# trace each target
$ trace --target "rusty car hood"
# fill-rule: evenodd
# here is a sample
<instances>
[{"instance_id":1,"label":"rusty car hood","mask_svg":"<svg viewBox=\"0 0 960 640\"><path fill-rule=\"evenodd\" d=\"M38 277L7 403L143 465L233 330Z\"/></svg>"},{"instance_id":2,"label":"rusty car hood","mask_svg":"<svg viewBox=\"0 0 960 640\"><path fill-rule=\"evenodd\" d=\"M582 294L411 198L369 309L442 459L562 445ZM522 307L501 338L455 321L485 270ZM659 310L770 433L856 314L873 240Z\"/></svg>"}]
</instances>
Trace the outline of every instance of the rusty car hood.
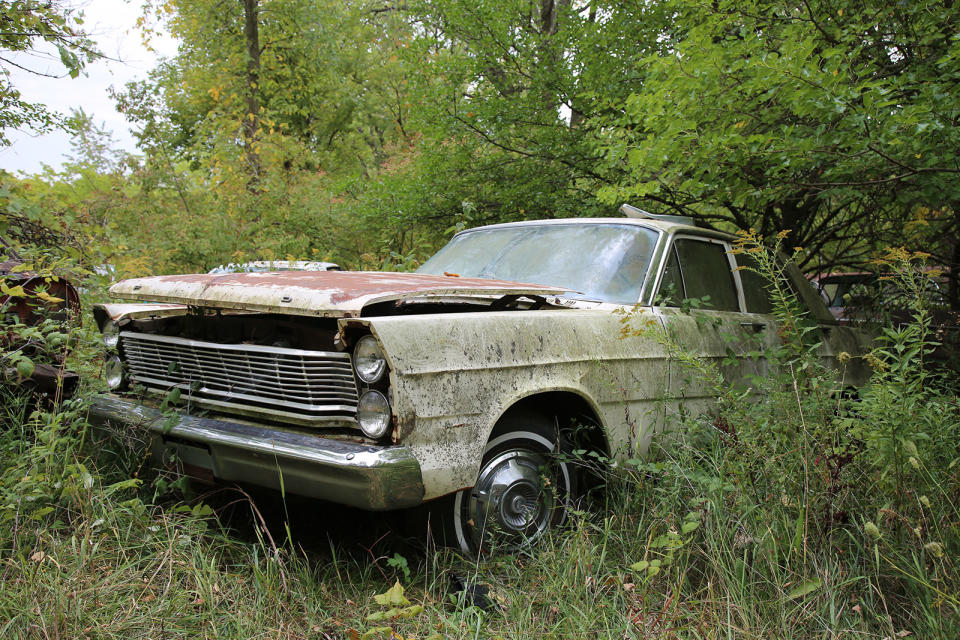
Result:
<instances>
[{"instance_id":1,"label":"rusty car hood","mask_svg":"<svg viewBox=\"0 0 960 640\"><path fill-rule=\"evenodd\" d=\"M171 275L129 279L114 284L110 289L111 294L121 299L302 315L332 317L357 317L365 306L376 303L431 296L453 296L556 295L566 292L562 288L485 279L412 273L327 271L323 272L283 272Z\"/></svg>"}]
</instances>

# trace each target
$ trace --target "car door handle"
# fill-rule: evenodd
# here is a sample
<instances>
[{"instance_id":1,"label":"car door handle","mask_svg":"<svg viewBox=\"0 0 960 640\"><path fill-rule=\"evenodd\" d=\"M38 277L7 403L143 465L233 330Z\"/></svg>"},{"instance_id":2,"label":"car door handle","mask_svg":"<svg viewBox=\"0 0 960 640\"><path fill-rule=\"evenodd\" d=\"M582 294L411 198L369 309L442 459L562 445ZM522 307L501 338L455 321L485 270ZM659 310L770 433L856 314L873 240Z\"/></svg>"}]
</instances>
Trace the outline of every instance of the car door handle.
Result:
<instances>
[{"instance_id":1,"label":"car door handle","mask_svg":"<svg viewBox=\"0 0 960 640\"><path fill-rule=\"evenodd\" d=\"M764 323L760 322L740 322L740 327L747 329L751 329L755 332L759 332L765 329L768 326Z\"/></svg>"}]
</instances>

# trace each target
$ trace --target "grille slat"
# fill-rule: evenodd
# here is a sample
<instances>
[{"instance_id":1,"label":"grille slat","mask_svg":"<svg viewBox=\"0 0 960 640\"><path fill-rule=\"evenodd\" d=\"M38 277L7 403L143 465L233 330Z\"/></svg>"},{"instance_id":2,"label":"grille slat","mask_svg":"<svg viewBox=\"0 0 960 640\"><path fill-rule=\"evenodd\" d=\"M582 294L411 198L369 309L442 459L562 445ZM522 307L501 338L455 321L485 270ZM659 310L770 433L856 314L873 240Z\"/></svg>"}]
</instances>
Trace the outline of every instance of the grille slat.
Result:
<instances>
[{"instance_id":1,"label":"grille slat","mask_svg":"<svg viewBox=\"0 0 960 640\"><path fill-rule=\"evenodd\" d=\"M155 345L134 344L127 346L132 352L141 352L153 355L168 354L184 354L196 359L226 366L232 365L236 366L238 362L232 361L224 361L222 355L211 350L180 348L172 348L168 345L163 345L159 347ZM253 364L261 363L275 365L294 372L304 372L308 375L315 375L320 372L331 371L350 371L349 363L336 362L329 364L315 364L279 361L266 359L261 357L261 359L246 358L241 362Z\"/></svg>"},{"instance_id":2,"label":"grille slat","mask_svg":"<svg viewBox=\"0 0 960 640\"><path fill-rule=\"evenodd\" d=\"M166 357L139 352L127 352L128 361L166 375L172 362L177 362L181 371L185 373L201 373L217 363L209 362L194 363L184 362L182 356ZM294 391L315 389L321 386L337 386L352 390L356 387L351 375L341 374L325 374L327 375L301 376L302 382L292 381L282 379L274 382L278 388ZM219 370L224 379L228 379L241 383L248 381L253 377L259 378L262 374L254 371L232 369L224 366Z\"/></svg>"},{"instance_id":3,"label":"grille slat","mask_svg":"<svg viewBox=\"0 0 960 640\"><path fill-rule=\"evenodd\" d=\"M311 351L256 345L225 345L173 337L122 331L120 336L122 351L130 378L149 388L164 390L178 388L200 403L206 399L225 407L237 407L238 414L261 411L268 416L272 407L286 414L297 414L308 420L321 420L324 416L351 417L355 415L358 396L349 355L336 352Z\"/></svg>"}]
</instances>

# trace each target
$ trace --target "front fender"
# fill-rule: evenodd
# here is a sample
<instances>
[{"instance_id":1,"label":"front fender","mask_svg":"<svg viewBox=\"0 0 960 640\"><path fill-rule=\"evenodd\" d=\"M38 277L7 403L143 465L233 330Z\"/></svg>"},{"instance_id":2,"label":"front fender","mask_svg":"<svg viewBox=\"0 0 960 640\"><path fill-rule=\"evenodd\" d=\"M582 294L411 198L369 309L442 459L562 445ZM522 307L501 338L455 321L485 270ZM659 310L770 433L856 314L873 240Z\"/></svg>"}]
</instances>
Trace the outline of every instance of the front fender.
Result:
<instances>
[{"instance_id":1,"label":"front fender","mask_svg":"<svg viewBox=\"0 0 960 640\"><path fill-rule=\"evenodd\" d=\"M427 500L473 485L488 436L502 415L521 399L544 392L567 391L579 395L596 410L612 450L626 450L648 440L667 389L668 363L665 349L652 338L620 338L621 317L608 310L541 310L384 317L368 319L371 330L382 343L391 368L391 382L399 434L418 460L422 469Z\"/></svg>"}]
</instances>

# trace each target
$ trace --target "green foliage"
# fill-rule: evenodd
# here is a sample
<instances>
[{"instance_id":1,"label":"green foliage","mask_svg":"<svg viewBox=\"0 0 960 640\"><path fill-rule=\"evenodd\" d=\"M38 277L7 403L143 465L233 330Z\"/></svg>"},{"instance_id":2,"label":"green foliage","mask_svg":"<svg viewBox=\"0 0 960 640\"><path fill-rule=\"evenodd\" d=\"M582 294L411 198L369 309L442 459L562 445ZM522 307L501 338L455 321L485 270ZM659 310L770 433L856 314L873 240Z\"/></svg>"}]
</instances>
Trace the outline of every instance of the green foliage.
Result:
<instances>
[{"instance_id":1,"label":"green foliage","mask_svg":"<svg viewBox=\"0 0 960 640\"><path fill-rule=\"evenodd\" d=\"M614 34L599 34L594 19L573 10L569 2L467 2L451 1L410 3L409 11L423 28L406 53L411 62L429 60L431 72L418 78L413 91L418 107L415 116L425 132L431 158L424 170L428 176L445 175L452 198L440 211L450 219L460 213L460 202L471 202L476 222L596 215L613 209L594 200L595 188L606 180L589 143L587 117L595 106L585 90L600 82L611 92L619 89L610 76L598 77L601 65L615 57L612 48L598 56L603 38L608 45Z\"/></svg>"},{"instance_id":2,"label":"green foliage","mask_svg":"<svg viewBox=\"0 0 960 640\"><path fill-rule=\"evenodd\" d=\"M707 4L680 1L637 6L634 19L667 20L658 37L658 50L632 59L629 67L642 81L596 141L606 165L626 169L627 177L600 191L603 201L648 200L717 224L730 223L743 230L754 226L767 236L791 228L791 244L806 247L812 256L843 263L863 262L870 245L856 238L866 232L871 239L901 244L905 222L917 218L944 228L955 228L957 128L949 124L957 107L955 91L959 47L955 9L950 2L881 3L831 2L722 2Z\"/></svg>"},{"instance_id":3,"label":"green foliage","mask_svg":"<svg viewBox=\"0 0 960 640\"><path fill-rule=\"evenodd\" d=\"M758 236L745 233L736 251L752 255L772 294L780 326L780 344L764 353L770 373L753 381L754 390L745 392L725 382L717 363L683 353L683 344L668 334L661 337L672 353L719 396L716 414L707 419L697 415L681 416L680 433L663 451L665 462L637 463L645 491L634 502L654 504L663 512L677 514L695 507L703 520L696 533L705 537L698 549L682 558L683 585L669 582L659 588L680 589L689 596L718 589L750 626L762 618L784 637L808 637L824 630L885 629L888 634L906 629L918 636L944 638L955 636L960 605L960 576L948 550L960 550L957 467L960 457L960 407L945 381L929 371L924 357L931 351L929 316L920 304L928 275L902 250L891 251L884 265L916 304L913 324L885 330L867 361L875 372L856 397L844 390L844 372L822 366L822 344L782 279L775 251L766 250ZM896 602L901 614L886 619L888 602ZM652 565L638 562L630 568L648 573ZM841 366L852 366L848 355L837 353ZM672 537L688 546L676 524ZM670 542L651 533L652 541ZM656 328L642 327L639 331L648 334Z\"/></svg>"},{"instance_id":4,"label":"green foliage","mask_svg":"<svg viewBox=\"0 0 960 640\"><path fill-rule=\"evenodd\" d=\"M31 128L37 131L43 131L62 124L60 116L49 111L44 105L26 101L11 81L11 69L15 68L39 75L50 75L46 64L40 65L32 58L35 54L55 50L66 74L73 78L77 77L86 63L100 57L92 42L82 29L83 14L64 1L38 2L31 0L11 0L0 6L0 147L9 145L5 132L9 128Z\"/></svg>"},{"instance_id":5,"label":"green foliage","mask_svg":"<svg viewBox=\"0 0 960 640\"><path fill-rule=\"evenodd\" d=\"M238 143L238 133L251 118L248 99L253 97L258 106L253 144L270 182L264 189L278 189L297 172L343 172L345 168L375 171L393 145L402 144L405 106L405 70L395 53L402 47L404 25L387 17L372 20L364 2L310 2L302 0L281 0L259 8L259 51L256 61L256 86L250 86L248 44L244 26L243 3L175 2L157 5L170 30L183 43L177 55L155 69L148 80L130 85L119 95L120 107L139 128L140 145L152 154L169 153L190 161L193 169L203 167L217 185L249 176L248 158Z\"/></svg>"},{"instance_id":6,"label":"green foliage","mask_svg":"<svg viewBox=\"0 0 960 640\"><path fill-rule=\"evenodd\" d=\"M941 254L956 235L956 19L947 3L698 3L414 2L402 6L286 0L258 3L261 46L256 86L251 86L241 3L151 3L183 43L179 52L117 98L137 130L143 157L116 153L107 135L81 111L74 113L75 153L65 168L18 180L4 174L0 188L0 236L47 276L76 275L90 306L111 277L207 269L220 263L269 258L326 259L351 267L408 270L456 229L504 220L609 214L622 198L660 212L689 213L718 226L795 231L779 238L799 262L858 263L887 236L914 243L939 235ZM959 406L926 363L933 344L920 271L892 253L885 266L915 301L913 324L886 329L868 361L876 373L856 399L849 396L841 372L822 366L819 329L803 313L757 234L745 234L738 250L752 254L776 304L783 340L766 352L758 344L713 363L688 352L677 336L662 336L669 353L720 400L715 416L681 414L663 455L610 470L602 511L572 514L570 528L545 537L537 556L493 557L480 566L451 554L343 559L337 546L322 554L239 540L213 526L208 505L151 504L172 485L142 477L143 433L117 433L91 447L81 399L53 409L38 407L9 384L0 388L0 543L4 556L0 635L186 635L332 637L576 637L588 628L595 637L823 637L838 635L956 638L960 613ZM89 327L70 330L48 323L13 329L41 355L3 352L15 381L70 341L81 345L70 364L96 370ZM490 586L494 610L484 613L463 594L448 594L448 570ZM743 360L770 370L747 390L726 384L722 370ZM5 117L46 118L12 102ZM680 312L696 315L703 301L685 301ZM250 97L258 104L250 130Z\"/></svg>"}]
</instances>

